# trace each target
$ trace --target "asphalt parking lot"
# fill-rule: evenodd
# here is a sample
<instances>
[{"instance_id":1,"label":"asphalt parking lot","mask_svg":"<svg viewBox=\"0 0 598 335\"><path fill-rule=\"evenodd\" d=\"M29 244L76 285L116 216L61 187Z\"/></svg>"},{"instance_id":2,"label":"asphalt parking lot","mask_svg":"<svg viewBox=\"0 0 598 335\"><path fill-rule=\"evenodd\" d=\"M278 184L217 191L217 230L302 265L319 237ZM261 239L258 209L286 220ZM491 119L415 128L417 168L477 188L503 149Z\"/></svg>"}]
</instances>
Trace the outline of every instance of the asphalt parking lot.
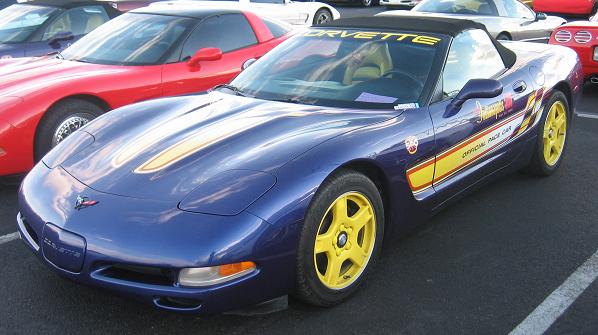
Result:
<instances>
[{"instance_id":1,"label":"asphalt parking lot","mask_svg":"<svg viewBox=\"0 0 598 335\"><path fill-rule=\"evenodd\" d=\"M162 312L96 289L80 286L61 279L39 262L20 240L2 239L15 231L16 187L0 186L0 300L0 334L40 333L51 334L191 333L196 334L307 334L312 333L387 334L506 334L512 331L538 307L543 320L557 319L550 326L548 334L598 334L598 281L589 281L588 286L562 315L551 314L550 307L563 301L558 294L570 297L580 283L568 280L588 259L595 260L598 247L598 136L598 86L588 86L577 112L584 117L577 117L571 130L567 155L559 171L550 178L535 178L514 174L474 193L419 227L396 244L387 247L375 274L355 297L342 305L329 309L314 308L292 300L287 310L269 315L249 317L224 315L207 318ZM382 9L342 8L344 16L378 11Z\"/></svg>"}]
</instances>

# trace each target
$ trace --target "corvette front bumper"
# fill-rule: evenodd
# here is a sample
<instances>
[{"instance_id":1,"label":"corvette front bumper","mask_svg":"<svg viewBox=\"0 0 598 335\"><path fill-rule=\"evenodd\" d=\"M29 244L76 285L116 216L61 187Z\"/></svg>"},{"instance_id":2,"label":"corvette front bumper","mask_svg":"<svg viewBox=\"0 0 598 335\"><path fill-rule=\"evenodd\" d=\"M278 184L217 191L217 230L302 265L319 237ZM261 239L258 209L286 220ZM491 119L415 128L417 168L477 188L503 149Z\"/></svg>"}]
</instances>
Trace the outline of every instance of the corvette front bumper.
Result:
<instances>
[{"instance_id":1,"label":"corvette front bumper","mask_svg":"<svg viewBox=\"0 0 598 335\"><path fill-rule=\"evenodd\" d=\"M23 240L41 261L60 275L80 283L108 289L165 310L194 313L218 313L254 305L287 294L291 288L294 276L295 255L280 248L279 242L284 240L284 233L257 217L247 213L227 217L182 212L170 204L122 197L101 193L86 187L60 168L50 169L40 162L25 179L19 193L20 211L17 218L18 228ZM248 260L255 262L258 270L227 282L207 287L183 287L178 282L178 273L181 268L213 266ZM99 202L95 206L76 210L71 201L77 193Z\"/></svg>"}]
</instances>

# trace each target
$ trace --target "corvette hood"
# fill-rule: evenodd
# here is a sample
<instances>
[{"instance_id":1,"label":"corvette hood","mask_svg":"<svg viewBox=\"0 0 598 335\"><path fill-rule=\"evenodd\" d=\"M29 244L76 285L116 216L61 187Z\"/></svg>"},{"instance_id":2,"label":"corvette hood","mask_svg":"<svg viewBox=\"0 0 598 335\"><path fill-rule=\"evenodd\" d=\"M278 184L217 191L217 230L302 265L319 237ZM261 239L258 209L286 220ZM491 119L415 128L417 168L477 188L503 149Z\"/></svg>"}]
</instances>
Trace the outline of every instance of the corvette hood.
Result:
<instances>
[{"instance_id":1,"label":"corvette hood","mask_svg":"<svg viewBox=\"0 0 598 335\"><path fill-rule=\"evenodd\" d=\"M249 170L275 174L275 170L288 161L324 141L357 128L397 116L397 112L389 111L381 112L326 108L245 98L217 92L204 95L170 98L141 103L111 112L91 123L83 129L94 137L93 142L64 161L62 167L81 182L98 191L138 198L173 201L180 201L200 184L226 176L236 176L229 171Z\"/></svg>"},{"instance_id":2,"label":"corvette hood","mask_svg":"<svg viewBox=\"0 0 598 335\"><path fill-rule=\"evenodd\" d=\"M52 56L43 56L45 57L11 59L0 61L0 96L14 96L25 97L32 92L42 89L48 89L66 81L70 83L78 78L105 75L116 72L129 71L134 67L99 65L58 59Z\"/></svg>"}]
</instances>

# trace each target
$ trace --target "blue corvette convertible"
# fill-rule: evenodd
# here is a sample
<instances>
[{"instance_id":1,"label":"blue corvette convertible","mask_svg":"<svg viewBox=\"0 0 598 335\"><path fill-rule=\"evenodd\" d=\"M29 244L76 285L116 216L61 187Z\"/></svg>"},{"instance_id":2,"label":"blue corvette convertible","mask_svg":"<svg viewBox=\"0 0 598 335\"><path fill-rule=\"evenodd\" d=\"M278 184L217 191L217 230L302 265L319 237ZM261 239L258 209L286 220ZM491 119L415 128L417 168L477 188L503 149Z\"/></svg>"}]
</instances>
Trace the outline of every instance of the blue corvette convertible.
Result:
<instances>
[{"instance_id":1,"label":"blue corvette convertible","mask_svg":"<svg viewBox=\"0 0 598 335\"><path fill-rule=\"evenodd\" d=\"M249 306L290 294L317 306L330 306L345 300L360 287L376 262L383 242L390 243L394 237L466 192L506 172L523 169L534 175L552 175L563 159L574 109L580 96L583 77L576 53L566 48L516 42L500 45L477 23L452 19L375 17L340 20L299 33L250 66L229 85L219 86L206 94L156 100L118 109L95 120L63 141L37 164L21 184L18 226L23 240L52 270L72 280L128 295L163 309L187 312L213 313Z\"/></svg>"},{"instance_id":2,"label":"blue corvette convertible","mask_svg":"<svg viewBox=\"0 0 598 335\"><path fill-rule=\"evenodd\" d=\"M109 2L86 0L32 0L27 2L12 5L0 10L0 58L32 57L45 55L49 53L62 51L72 43L104 23L121 13L112 7Z\"/></svg>"}]
</instances>

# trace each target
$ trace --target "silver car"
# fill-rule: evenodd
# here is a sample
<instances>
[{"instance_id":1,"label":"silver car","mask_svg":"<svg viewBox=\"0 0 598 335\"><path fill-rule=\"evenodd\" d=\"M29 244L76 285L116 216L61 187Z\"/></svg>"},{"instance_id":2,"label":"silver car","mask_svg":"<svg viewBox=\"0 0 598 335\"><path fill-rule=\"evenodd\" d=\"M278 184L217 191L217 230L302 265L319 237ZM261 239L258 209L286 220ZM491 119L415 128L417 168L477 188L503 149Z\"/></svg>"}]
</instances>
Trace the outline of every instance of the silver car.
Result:
<instances>
[{"instance_id":1,"label":"silver car","mask_svg":"<svg viewBox=\"0 0 598 335\"><path fill-rule=\"evenodd\" d=\"M543 13L536 13L518 0L424 0L410 11L389 11L378 14L383 16L392 15L427 15L464 18L484 24L489 32L497 39L504 40L547 41L555 28L565 23L565 19L554 16L548 16Z\"/></svg>"}]
</instances>

